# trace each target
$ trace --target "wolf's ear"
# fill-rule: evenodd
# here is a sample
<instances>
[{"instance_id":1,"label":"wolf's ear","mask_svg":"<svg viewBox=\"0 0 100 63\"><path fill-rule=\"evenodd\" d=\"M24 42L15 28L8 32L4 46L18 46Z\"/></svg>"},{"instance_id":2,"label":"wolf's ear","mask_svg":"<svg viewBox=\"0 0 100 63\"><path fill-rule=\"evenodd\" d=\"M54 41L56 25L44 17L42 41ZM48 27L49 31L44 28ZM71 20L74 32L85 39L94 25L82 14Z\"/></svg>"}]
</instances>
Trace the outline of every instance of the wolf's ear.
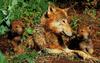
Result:
<instances>
[{"instance_id":1,"label":"wolf's ear","mask_svg":"<svg viewBox=\"0 0 100 63\"><path fill-rule=\"evenodd\" d=\"M63 9L65 12L69 12L67 11L71 8L67 8Z\"/></svg>"},{"instance_id":2,"label":"wolf's ear","mask_svg":"<svg viewBox=\"0 0 100 63\"><path fill-rule=\"evenodd\" d=\"M67 16L69 8L64 8L63 10L65 13L68 18L68 14Z\"/></svg>"},{"instance_id":3,"label":"wolf's ear","mask_svg":"<svg viewBox=\"0 0 100 63\"><path fill-rule=\"evenodd\" d=\"M48 14L50 14L56 12L56 7L53 3L49 3L48 10Z\"/></svg>"}]
</instances>

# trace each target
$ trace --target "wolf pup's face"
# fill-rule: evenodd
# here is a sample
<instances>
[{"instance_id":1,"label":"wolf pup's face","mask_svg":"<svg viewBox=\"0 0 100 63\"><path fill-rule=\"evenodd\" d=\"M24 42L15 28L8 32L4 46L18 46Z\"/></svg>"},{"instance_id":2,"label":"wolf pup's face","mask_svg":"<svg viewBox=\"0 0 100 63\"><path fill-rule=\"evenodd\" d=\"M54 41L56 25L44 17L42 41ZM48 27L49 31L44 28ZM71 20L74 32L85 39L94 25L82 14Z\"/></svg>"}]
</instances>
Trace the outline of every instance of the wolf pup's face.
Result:
<instances>
[{"instance_id":1,"label":"wolf pup's face","mask_svg":"<svg viewBox=\"0 0 100 63\"><path fill-rule=\"evenodd\" d=\"M68 36L72 36L72 30L67 20L67 16L68 18L67 14L66 9L61 9L57 7L56 7L53 5L49 5L48 10L46 13L45 12L41 19L41 24L45 26L55 33L63 33L67 35Z\"/></svg>"},{"instance_id":2,"label":"wolf pup's face","mask_svg":"<svg viewBox=\"0 0 100 63\"><path fill-rule=\"evenodd\" d=\"M24 22L23 24L22 20L16 20L14 21L13 21L11 25L13 33L14 32L20 34L22 34L24 29Z\"/></svg>"},{"instance_id":3,"label":"wolf pup's face","mask_svg":"<svg viewBox=\"0 0 100 63\"><path fill-rule=\"evenodd\" d=\"M86 25L79 27L78 33L81 37L82 35L84 39L88 39L88 38L90 34L90 27L88 26L84 26Z\"/></svg>"}]
</instances>

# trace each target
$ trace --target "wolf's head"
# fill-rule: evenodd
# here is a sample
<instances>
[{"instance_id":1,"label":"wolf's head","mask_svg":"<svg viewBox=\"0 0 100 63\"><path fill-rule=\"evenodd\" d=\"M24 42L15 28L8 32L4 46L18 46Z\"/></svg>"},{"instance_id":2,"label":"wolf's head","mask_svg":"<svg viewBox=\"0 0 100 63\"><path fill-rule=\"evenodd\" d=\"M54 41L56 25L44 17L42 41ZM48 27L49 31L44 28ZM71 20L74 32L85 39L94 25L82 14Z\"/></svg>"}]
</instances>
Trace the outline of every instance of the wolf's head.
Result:
<instances>
[{"instance_id":1,"label":"wolf's head","mask_svg":"<svg viewBox=\"0 0 100 63\"><path fill-rule=\"evenodd\" d=\"M67 20L68 19L67 10L69 9L63 9L59 8L54 5L50 4L48 8L48 11L44 13L44 14L41 19L41 24L45 26L55 33L63 33L67 35L68 36L72 36L72 30Z\"/></svg>"}]
</instances>

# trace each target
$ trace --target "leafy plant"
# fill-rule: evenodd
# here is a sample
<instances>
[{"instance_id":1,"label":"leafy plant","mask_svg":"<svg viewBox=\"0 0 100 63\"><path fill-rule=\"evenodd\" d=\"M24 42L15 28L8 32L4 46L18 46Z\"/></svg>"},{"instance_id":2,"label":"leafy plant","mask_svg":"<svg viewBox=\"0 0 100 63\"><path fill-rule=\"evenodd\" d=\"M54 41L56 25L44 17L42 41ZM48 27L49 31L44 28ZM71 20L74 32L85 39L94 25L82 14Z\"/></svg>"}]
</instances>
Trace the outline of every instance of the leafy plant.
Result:
<instances>
[{"instance_id":1,"label":"leafy plant","mask_svg":"<svg viewBox=\"0 0 100 63\"><path fill-rule=\"evenodd\" d=\"M0 63L8 63L6 58L5 57L0 50Z\"/></svg>"},{"instance_id":2,"label":"leafy plant","mask_svg":"<svg viewBox=\"0 0 100 63\"><path fill-rule=\"evenodd\" d=\"M1 2L0 7L0 27L1 25L2 31L10 31L8 30L9 28L9 27L12 21L18 19L19 19L24 16L29 16L34 15L33 22L35 24L36 24L40 22L40 18L42 14L43 14L46 9L47 11L48 4L48 0L0 0L0 4ZM5 28L8 28L8 29L2 29L5 27L2 28L2 25L3 27L5 22L6 24ZM7 33L5 32L3 33L0 34L1 35Z\"/></svg>"},{"instance_id":3,"label":"leafy plant","mask_svg":"<svg viewBox=\"0 0 100 63\"><path fill-rule=\"evenodd\" d=\"M1 35L5 34L8 30L8 28L6 26L2 25L0 27L0 35Z\"/></svg>"},{"instance_id":4,"label":"leafy plant","mask_svg":"<svg viewBox=\"0 0 100 63\"><path fill-rule=\"evenodd\" d=\"M88 5L91 5L92 0L87 0Z\"/></svg>"},{"instance_id":5,"label":"leafy plant","mask_svg":"<svg viewBox=\"0 0 100 63\"><path fill-rule=\"evenodd\" d=\"M0 10L0 35L2 35L6 33L9 29L7 28L11 25L10 24L9 20L6 19L9 17L6 17L6 11L2 10Z\"/></svg>"},{"instance_id":6,"label":"leafy plant","mask_svg":"<svg viewBox=\"0 0 100 63\"><path fill-rule=\"evenodd\" d=\"M39 20L41 16L44 12L45 11L47 10L48 5L47 1L48 2L47 0L41 1L43 0L34 0L33 8L34 14L34 20L33 18L34 22L35 23L39 23Z\"/></svg>"},{"instance_id":7,"label":"leafy plant","mask_svg":"<svg viewBox=\"0 0 100 63\"><path fill-rule=\"evenodd\" d=\"M84 12L82 13L90 15L91 17L95 17L96 15L96 9L93 9L85 8Z\"/></svg>"},{"instance_id":8,"label":"leafy plant","mask_svg":"<svg viewBox=\"0 0 100 63\"><path fill-rule=\"evenodd\" d=\"M22 40L25 40L29 37L27 36L34 34L32 33L36 31L34 29L30 27L26 27L25 30L24 34L22 36Z\"/></svg>"},{"instance_id":9,"label":"leafy plant","mask_svg":"<svg viewBox=\"0 0 100 63\"><path fill-rule=\"evenodd\" d=\"M79 20L77 16L73 16L72 21L70 25L71 25L72 29L76 30L78 25L78 20Z\"/></svg>"},{"instance_id":10,"label":"leafy plant","mask_svg":"<svg viewBox=\"0 0 100 63\"><path fill-rule=\"evenodd\" d=\"M35 63L34 59L38 56L38 53L35 51L30 52L32 53L28 52L23 54L17 55L11 60L10 59L10 63L20 63L24 62L31 63Z\"/></svg>"},{"instance_id":11,"label":"leafy plant","mask_svg":"<svg viewBox=\"0 0 100 63\"><path fill-rule=\"evenodd\" d=\"M25 28L26 32L26 33L31 34L33 34L34 30L30 27L29 28Z\"/></svg>"}]
</instances>

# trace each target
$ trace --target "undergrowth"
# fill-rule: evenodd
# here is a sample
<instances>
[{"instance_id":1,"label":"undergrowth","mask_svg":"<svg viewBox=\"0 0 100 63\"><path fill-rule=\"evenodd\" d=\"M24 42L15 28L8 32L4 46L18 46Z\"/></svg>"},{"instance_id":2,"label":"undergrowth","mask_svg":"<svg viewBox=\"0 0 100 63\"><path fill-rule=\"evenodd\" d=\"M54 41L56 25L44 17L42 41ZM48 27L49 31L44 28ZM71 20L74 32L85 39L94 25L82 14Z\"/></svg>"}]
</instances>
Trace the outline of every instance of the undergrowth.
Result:
<instances>
[{"instance_id":1,"label":"undergrowth","mask_svg":"<svg viewBox=\"0 0 100 63\"><path fill-rule=\"evenodd\" d=\"M50 0L51 1L47 0L0 0L1 4L0 5L0 27L1 31L0 29L0 35L4 35L5 33L9 31L10 25L13 20L19 19L23 17L29 16L33 16L35 18L32 19L34 24L38 24L40 22L40 18L41 16L44 12L45 11L46 11L48 6L48 2L52 1Z\"/></svg>"},{"instance_id":2,"label":"undergrowth","mask_svg":"<svg viewBox=\"0 0 100 63\"><path fill-rule=\"evenodd\" d=\"M15 55L11 60L10 59L8 63L35 63L35 60L38 55L39 54L35 51L31 51L33 52L29 52L18 55Z\"/></svg>"}]
</instances>

